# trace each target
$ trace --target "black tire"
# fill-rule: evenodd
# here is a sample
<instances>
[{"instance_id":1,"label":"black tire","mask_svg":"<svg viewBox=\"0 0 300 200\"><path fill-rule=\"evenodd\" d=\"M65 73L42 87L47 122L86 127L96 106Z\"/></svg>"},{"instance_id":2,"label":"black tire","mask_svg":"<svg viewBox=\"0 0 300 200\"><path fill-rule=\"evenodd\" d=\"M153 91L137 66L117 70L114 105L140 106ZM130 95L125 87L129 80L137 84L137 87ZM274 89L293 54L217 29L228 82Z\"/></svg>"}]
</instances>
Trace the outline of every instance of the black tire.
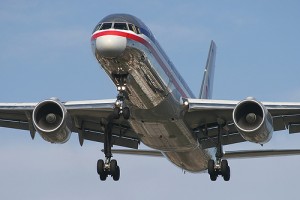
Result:
<instances>
[{"instance_id":1,"label":"black tire","mask_svg":"<svg viewBox=\"0 0 300 200\"><path fill-rule=\"evenodd\" d=\"M99 174L100 178L101 181L105 181L107 177L107 174L104 168L104 162L101 158L99 161L98 159L97 166L97 173Z\"/></svg>"},{"instance_id":2,"label":"black tire","mask_svg":"<svg viewBox=\"0 0 300 200\"><path fill-rule=\"evenodd\" d=\"M228 161L226 160L222 160L221 163L221 174L223 177L227 175L229 166L228 163Z\"/></svg>"},{"instance_id":3,"label":"black tire","mask_svg":"<svg viewBox=\"0 0 300 200\"><path fill-rule=\"evenodd\" d=\"M119 107L115 107L113 111L113 118L115 119L119 119L120 117L120 108Z\"/></svg>"},{"instance_id":4,"label":"black tire","mask_svg":"<svg viewBox=\"0 0 300 200\"><path fill-rule=\"evenodd\" d=\"M117 166L118 168L117 161L113 159L112 161L111 159L110 166L110 172L112 177L114 177L117 172Z\"/></svg>"},{"instance_id":5,"label":"black tire","mask_svg":"<svg viewBox=\"0 0 300 200\"><path fill-rule=\"evenodd\" d=\"M97 172L100 176L104 171L104 161L101 159L100 158L97 162Z\"/></svg>"},{"instance_id":6,"label":"black tire","mask_svg":"<svg viewBox=\"0 0 300 200\"><path fill-rule=\"evenodd\" d=\"M107 174L104 170L100 175L100 179L101 181L105 181L107 177Z\"/></svg>"},{"instance_id":7,"label":"black tire","mask_svg":"<svg viewBox=\"0 0 300 200\"><path fill-rule=\"evenodd\" d=\"M212 174L210 174L210 177L211 181L216 181L218 176L216 172Z\"/></svg>"},{"instance_id":8,"label":"black tire","mask_svg":"<svg viewBox=\"0 0 300 200\"><path fill-rule=\"evenodd\" d=\"M223 176L224 181L229 181L230 179L230 167L228 166L226 174Z\"/></svg>"},{"instance_id":9,"label":"black tire","mask_svg":"<svg viewBox=\"0 0 300 200\"><path fill-rule=\"evenodd\" d=\"M116 168L116 172L113 176L113 180L116 181L118 181L120 178L120 168L118 165Z\"/></svg>"},{"instance_id":10,"label":"black tire","mask_svg":"<svg viewBox=\"0 0 300 200\"><path fill-rule=\"evenodd\" d=\"M128 120L130 117L130 109L128 107L124 107L126 108L123 108L122 112L124 119Z\"/></svg>"},{"instance_id":11,"label":"black tire","mask_svg":"<svg viewBox=\"0 0 300 200\"><path fill-rule=\"evenodd\" d=\"M208 171L209 175L215 174L215 169L214 168L215 164L214 160L209 160L208 163Z\"/></svg>"}]
</instances>

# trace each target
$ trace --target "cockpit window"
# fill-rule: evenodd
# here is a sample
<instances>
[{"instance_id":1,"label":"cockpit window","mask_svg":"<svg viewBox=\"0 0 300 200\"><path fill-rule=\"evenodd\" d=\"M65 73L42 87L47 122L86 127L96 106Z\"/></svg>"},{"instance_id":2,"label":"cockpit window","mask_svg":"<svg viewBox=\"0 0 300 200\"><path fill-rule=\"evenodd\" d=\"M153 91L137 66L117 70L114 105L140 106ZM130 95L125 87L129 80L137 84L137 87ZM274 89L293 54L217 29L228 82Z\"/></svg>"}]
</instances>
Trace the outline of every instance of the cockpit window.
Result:
<instances>
[{"instance_id":1,"label":"cockpit window","mask_svg":"<svg viewBox=\"0 0 300 200\"><path fill-rule=\"evenodd\" d=\"M93 32L94 32L98 30L99 30L102 24L98 24L94 29Z\"/></svg>"},{"instance_id":2,"label":"cockpit window","mask_svg":"<svg viewBox=\"0 0 300 200\"><path fill-rule=\"evenodd\" d=\"M137 34L141 34L140 28L136 26L135 25L136 32Z\"/></svg>"},{"instance_id":3,"label":"cockpit window","mask_svg":"<svg viewBox=\"0 0 300 200\"><path fill-rule=\"evenodd\" d=\"M112 23L103 23L100 29L100 30L104 30L109 29L112 27Z\"/></svg>"},{"instance_id":4,"label":"cockpit window","mask_svg":"<svg viewBox=\"0 0 300 200\"><path fill-rule=\"evenodd\" d=\"M125 23L114 23L114 28L117 29L124 30L128 30L127 24Z\"/></svg>"},{"instance_id":5,"label":"cockpit window","mask_svg":"<svg viewBox=\"0 0 300 200\"><path fill-rule=\"evenodd\" d=\"M133 24L128 24L129 30L134 31L132 32L136 32L135 28Z\"/></svg>"}]
</instances>

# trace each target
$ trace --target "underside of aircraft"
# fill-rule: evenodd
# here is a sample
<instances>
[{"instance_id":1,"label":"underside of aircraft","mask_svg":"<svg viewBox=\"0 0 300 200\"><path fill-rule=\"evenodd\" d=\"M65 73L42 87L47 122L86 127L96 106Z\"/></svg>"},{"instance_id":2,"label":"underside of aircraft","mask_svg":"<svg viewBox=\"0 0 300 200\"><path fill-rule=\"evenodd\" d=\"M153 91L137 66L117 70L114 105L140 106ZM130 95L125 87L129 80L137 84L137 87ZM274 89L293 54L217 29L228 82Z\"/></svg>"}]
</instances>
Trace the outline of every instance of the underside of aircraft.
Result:
<instances>
[{"instance_id":1,"label":"underside of aircraft","mask_svg":"<svg viewBox=\"0 0 300 200\"><path fill-rule=\"evenodd\" d=\"M195 97L184 80L157 41L148 27L140 20L132 15L124 14L113 14L104 18L96 25L91 37L91 44L94 55L104 71L111 79L116 86L117 94L116 99L75 101L61 101L57 98L53 98L36 103L0 103L0 126L24 130L29 130L33 140L37 132L46 142L63 144L68 141L72 133L78 133L80 145L86 140L104 143L105 160L99 159L97 163L97 172L102 181L106 180L109 175L116 181L120 179L120 168L116 160L111 158L113 154L122 154L165 157L180 168L189 172L199 172L208 171L211 180L215 181L219 175L226 181L230 181L230 169L227 159L236 158L247 158L273 156L298 155L300 150L276 150L223 152L223 146L242 142L250 142L260 144L265 144L271 140L273 131L288 130L290 134L300 132L300 103L288 102L261 102L252 97L248 97L243 101L220 100L212 100L213 83L216 53L216 43L212 41L209 51L199 96ZM138 149L140 142L154 150L142 150ZM113 146L126 147L130 149L112 149Z\"/></svg>"}]
</instances>

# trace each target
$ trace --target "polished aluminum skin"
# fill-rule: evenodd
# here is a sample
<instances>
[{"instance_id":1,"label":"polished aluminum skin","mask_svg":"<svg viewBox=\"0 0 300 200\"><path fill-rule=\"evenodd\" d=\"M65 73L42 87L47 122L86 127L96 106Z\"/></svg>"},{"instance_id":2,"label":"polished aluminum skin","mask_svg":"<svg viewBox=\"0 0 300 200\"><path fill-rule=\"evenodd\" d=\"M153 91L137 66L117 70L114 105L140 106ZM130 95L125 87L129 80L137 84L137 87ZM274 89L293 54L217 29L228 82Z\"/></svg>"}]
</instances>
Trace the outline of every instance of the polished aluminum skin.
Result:
<instances>
[{"instance_id":1,"label":"polished aluminum skin","mask_svg":"<svg viewBox=\"0 0 300 200\"><path fill-rule=\"evenodd\" d=\"M102 67L111 78L117 86L117 83L112 74L128 74L127 82L128 94L129 99L127 104L132 112L129 122L134 131L138 134L142 142L149 147L162 151L165 156L172 162L183 169L194 172L198 172L206 169L207 161L210 157L206 150L202 149L193 133L189 128L183 119L185 108L182 104L181 97L172 79L175 75L171 78L162 67L167 67L170 73L174 73L168 59L161 53L157 47L158 43L154 38L151 39L144 35L135 33L128 30L110 30L123 33L111 33L114 34L130 34L131 37L112 35L103 35L92 40L92 47L96 57ZM134 40L134 37L140 37L150 45L152 49L138 41ZM92 35L105 34L109 30L96 30ZM110 22L115 22L118 16L113 16L107 20ZM123 43L127 40L126 48L125 49ZM154 54L153 50L157 52L155 57ZM125 18L122 22L126 21Z\"/></svg>"}]
</instances>

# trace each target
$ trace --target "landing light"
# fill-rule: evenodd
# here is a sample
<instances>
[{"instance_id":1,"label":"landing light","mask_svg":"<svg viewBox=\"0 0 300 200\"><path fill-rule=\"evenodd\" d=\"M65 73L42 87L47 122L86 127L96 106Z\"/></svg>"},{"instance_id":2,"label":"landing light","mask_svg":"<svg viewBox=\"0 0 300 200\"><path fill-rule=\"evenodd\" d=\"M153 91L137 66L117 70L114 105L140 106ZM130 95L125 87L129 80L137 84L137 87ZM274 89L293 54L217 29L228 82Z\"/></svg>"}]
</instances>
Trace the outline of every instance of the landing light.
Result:
<instances>
[{"instance_id":1,"label":"landing light","mask_svg":"<svg viewBox=\"0 0 300 200\"><path fill-rule=\"evenodd\" d=\"M121 105L121 101L119 100L117 100L115 104L117 106Z\"/></svg>"}]
</instances>

